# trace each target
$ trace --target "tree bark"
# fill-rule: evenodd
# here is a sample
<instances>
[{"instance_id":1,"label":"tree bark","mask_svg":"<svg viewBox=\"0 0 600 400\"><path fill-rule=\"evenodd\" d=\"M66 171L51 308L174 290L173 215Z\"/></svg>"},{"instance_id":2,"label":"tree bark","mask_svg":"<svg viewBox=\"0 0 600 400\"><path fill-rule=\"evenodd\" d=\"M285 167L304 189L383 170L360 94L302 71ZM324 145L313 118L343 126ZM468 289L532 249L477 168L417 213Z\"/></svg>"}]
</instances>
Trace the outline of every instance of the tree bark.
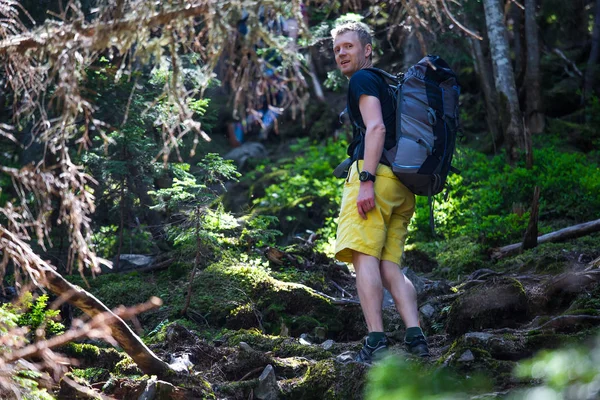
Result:
<instances>
[{"instance_id":1,"label":"tree bark","mask_svg":"<svg viewBox=\"0 0 600 400\"><path fill-rule=\"evenodd\" d=\"M535 134L543 132L545 125L540 85L540 49L538 37L538 28L536 18L536 0L525 0L525 30L527 54L527 61L525 77L526 97L526 123L530 133Z\"/></svg>"},{"instance_id":2,"label":"tree bark","mask_svg":"<svg viewBox=\"0 0 600 400\"><path fill-rule=\"evenodd\" d=\"M576 225L566 228L544 235L538 237L537 244L542 244L548 242L557 242L583 236L600 231L600 219ZM522 247L522 243L517 243L492 250L492 258L497 259L510 255L518 253Z\"/></svg>"},{"instance_id":3,"label":"tree bark","mask_svg":"<svg viewBox=\"0 0 600 400\"><path fill-rule=\"evenodd\" d=\"M537 246L538 242L538 230L539 204L540 190L539 186L535 186L534 192L529 223L525 233L523 242L522 247L524 250L533 248Z\"/></svg>"},{"instance_id":4,"label":"tree bark","mask_svg":"<svg viewBox=\"0 0 600 400\"><path fill-rule=\"evenodd\" d=\"M498 112L497 107L498 107L495 87L492 67L488 59L484 55L480 40L471 37L469 40L475 71L478 75L481 87L482 87L487 114L487 122L488 128L492 136L494 150L496 149L496 145L500 143L502 139L502 134L500 128Z\"/></svg>"},{"instance_id":5,"label":"tree bark","mask_svg":"<svg viewBox=\"0 0 600 400\"><path fill-rule=\"evenodd\" d=\"M160 378L165 379L174 373L166 362L157 357L141 340L122 319L114 315L115 320L110 327L112 336L123 349L133 360L144 373L150 375L156 375ZM111 313L113 312L94 296L90 293L81 288L74 286L51 268L45 268L40 271L45 279L44 286L60 297L67 294L71 294L67 301L84 312L88 316L93 317L101 313Z\"/></svg>"},{"instance_id":6,"label":"tree bark","mask_svg":"<svg viewBox=\"0 0 600 400\"><path fill-rule=\"evenodd\" d=\"M586 99L593 95L595 76L598 70L598 61L600 54L600 0L596 0L595 7L594 25L592 35L592 44L590 54L588 59L584 82L584 95Z\"/></svg>"},{"instance_id":7,"label":"tree bark","mask_svg":"<svg viewBox=\"0 0 600 400\"><path fill-rule=\"evenodd\" d=\"M403 71L405 71L413 65L420 61L423 56L423 50L420 43L418 39L417 32L418 27L414 27L409 34L405 37L403 45Z\"/></svg>"},{"instance_id":8,"label":"tree bark","mask_svg":"<svg viewBox=\"0 0 600 400\"><path fill-rule=\"evenodd\" d=\"M523 157L529 147L527 143L531 140L524 128L522 115L518 99L513 69L511 65L506 27L503 22L503 12L499 0L484 0L483 2L493 64L495 81L499 99L499 114L503 132L506 141L509 164L513 165Z\"/></svg>"},{"instance_id":9,"label":"tree bark","mask_svg":"<svg viewBox=\"0 0 600 400\"><path fill-rule=\"evenodd\" d=\"M508 16L510 16L507 21L507 25L512 24L512 37L514 60L515 83L519 97L521 93L523 81L525 77L526 55L526 44L524 44L524 22L523 10L512 2L508 2L507 6L508 8Z\"/></svg>"}]
</instances>

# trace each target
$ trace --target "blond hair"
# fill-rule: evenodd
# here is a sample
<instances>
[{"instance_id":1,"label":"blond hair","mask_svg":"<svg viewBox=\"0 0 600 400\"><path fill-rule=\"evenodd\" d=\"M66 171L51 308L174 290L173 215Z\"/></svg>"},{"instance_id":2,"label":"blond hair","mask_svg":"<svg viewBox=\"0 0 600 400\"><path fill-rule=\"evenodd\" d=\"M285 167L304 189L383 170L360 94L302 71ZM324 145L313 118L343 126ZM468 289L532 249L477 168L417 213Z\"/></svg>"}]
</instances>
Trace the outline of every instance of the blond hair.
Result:
<instances>
[{"instance_id":1,"label":"blond hair","mask_svg":"<svg viewBox=\"0 0 600 400\"><path fill-rule=\"evenodd\" d=\"M371 31L368 25L361 22L351 21L353 22L346 22L338 26L331 30L331 37L335 40L338 35L348 32L355 32L357 33L362 46L364 47L368 44L372 44L372 40Z\"/></svg>"}]
</instances>

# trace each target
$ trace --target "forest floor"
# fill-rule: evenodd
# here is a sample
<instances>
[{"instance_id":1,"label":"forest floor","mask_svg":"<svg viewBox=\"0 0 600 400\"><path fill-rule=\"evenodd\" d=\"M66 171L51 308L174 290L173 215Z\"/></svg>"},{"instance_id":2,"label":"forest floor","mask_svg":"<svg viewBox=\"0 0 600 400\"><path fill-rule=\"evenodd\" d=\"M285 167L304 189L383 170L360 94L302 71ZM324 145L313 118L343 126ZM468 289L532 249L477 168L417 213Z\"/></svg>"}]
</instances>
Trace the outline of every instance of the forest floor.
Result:
<instances>
[{"instance_id":1,"label":"forest floor","mask_svg":"<svg viewBox=\"0 0 600 400\"><path fill-rule=\"evenodd\" d=\"M366 332L357 299L352 271L305 245L281 249L265 249L272 273L293 268L311 276L301 284L284 281L269 275L259 277L227 265L218 270L210 267L200 273L197 279L205 282L218 277L233 283L239 278L253 280L243 289L249 302L228 300L230 286L224 280L212 288L211 299L221 302L203 310L204 314L193 311L188 317L172 323L163 323L146 337L151 348L167 362L184 365L185 369L209 382L217 399L363 399L369 368L352 360ZM592 346L600 324L600 263L596 235L575 240L568 247L558 243L542 245L532 251L503 260L501 269L496 261L490 260L490 266L453 281L438 278L433 271L438 263L418 251L407 251L404 270L417 287L421 322L430 342L431 358L418 360L408 355L403 348L404 327L388 294L384 301L385 329L392 342L390 351L405 367L417 371L452 371L459 377L481 376L480 383L470 395L487 393L488 398L502 397L515 390L536 384L513 374L517 363L545 349L554 349L568 345ZM105 372L88 377L88 384L118 398L137 398L148 389L149 379L136 377L135 365L116 373L98 357L90 359L79 352L82 370L99 369ZM162 382L167 397L143 397L148 398L197 398L195 388L172 387ZM120 276L143 281L161 281L157 273L142 274L134 272ZM222 317L217 313L228 309L223 321L226 329L207 329L220 323ZM60 398L69 398L69 391L65 389ZM157 318L141 320L147 324ZM102 285L94 286L102 293Z\"/></svg>"}]
</instances>

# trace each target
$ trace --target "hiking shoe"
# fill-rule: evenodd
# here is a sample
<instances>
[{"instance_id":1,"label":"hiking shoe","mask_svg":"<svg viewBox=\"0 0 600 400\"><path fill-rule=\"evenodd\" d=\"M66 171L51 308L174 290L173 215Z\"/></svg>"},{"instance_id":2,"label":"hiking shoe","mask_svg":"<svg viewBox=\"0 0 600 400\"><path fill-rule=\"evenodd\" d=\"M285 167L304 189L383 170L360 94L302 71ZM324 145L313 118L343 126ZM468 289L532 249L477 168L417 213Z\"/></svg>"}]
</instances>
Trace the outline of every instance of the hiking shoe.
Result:
<instances>
[{"instance_id":1,"label":"hiking shoe","mask_svg":"<svg viewBox=\"0 0 600 400\"><path fill-rule=\"evenodd\" d=\"M386 338L384 338L378 342L376 346L369 346L366 338L363 348L357 353L354 359L355 362L362 363L370 366L372 362L383 358L387 352L388 346L388 342Z\"/></svg>"},{"instance_id":2,"label":"hiking shoe","mask_svg":"<svg viewBox=\"0 0 600 400\"><path fill-rule=\"evenodd\" d=\"M427 357L430 355L428 345L426 340L423 335L418 335L413 337L411 341L405 341L405 344L409 353L421 357Z\"/></svg>"}]
</instances>

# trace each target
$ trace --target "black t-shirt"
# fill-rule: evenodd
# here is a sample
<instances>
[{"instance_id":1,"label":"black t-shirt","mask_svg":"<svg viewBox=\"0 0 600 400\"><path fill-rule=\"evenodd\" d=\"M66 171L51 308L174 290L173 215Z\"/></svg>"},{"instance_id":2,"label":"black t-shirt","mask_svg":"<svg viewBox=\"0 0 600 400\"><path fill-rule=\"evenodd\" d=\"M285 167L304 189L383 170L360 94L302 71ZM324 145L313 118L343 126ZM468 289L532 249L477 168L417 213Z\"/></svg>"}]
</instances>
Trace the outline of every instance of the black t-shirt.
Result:
<instances>
[{"instance_id":1,"label":"black t-shirt","mask_svg":"<svg viewBox=\"0 0 600 400\"><path fill-rule=\"evenodd\" d=\"M394 99L390 91L389 86L383 77L375 72L362 69L353 74L349 83L349 87L347 105L351 120L353 120L364 129L365 127L359 108L359 99L362 94L377 97L381 103L383 120L386 130L384 148L388 150L394 147L396 134L396 114L394 106ZM356 147L362 142L362 136L357 128L353 126L354 132L353 139L348 148L348 155L353 158ZM364 159L364 146L361 146L359 150L358 159ZM382 158L381 162L387 164L386 158Z\"/></svg>"}]
</instances>

